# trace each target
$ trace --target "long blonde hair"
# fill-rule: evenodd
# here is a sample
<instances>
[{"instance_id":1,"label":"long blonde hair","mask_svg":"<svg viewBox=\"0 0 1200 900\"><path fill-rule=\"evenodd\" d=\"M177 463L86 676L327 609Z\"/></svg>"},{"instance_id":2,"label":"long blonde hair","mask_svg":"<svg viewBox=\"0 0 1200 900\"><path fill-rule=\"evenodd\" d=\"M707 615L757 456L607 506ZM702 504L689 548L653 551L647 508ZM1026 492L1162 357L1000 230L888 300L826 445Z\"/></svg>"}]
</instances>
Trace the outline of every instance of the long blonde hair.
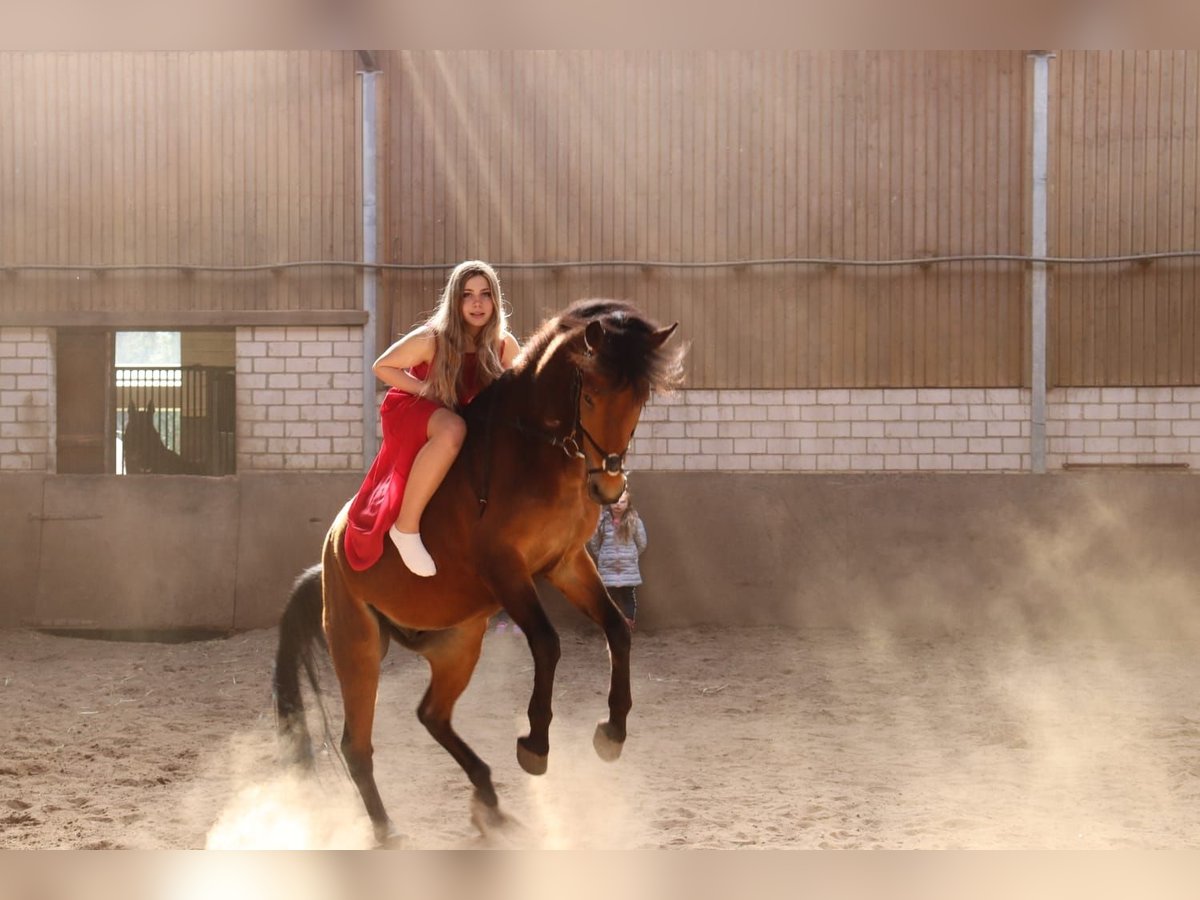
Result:
<instances>
[{"instance_id":1,"label":"long blonde hair","mask_svg":"<svg viewBox=\"0 0 1200 900\"><path fill-rule=\"evenodd\" d=\"M438 307L424 324L435 338L435 352L426 379L426 394L451 408L457 406L464 354L474 351L477 356L477 386L481 389L501 375L504 370L499 357L501 339L507 331L507 316L497 273L488 263L478 260L468 260L457 265L450 275L441 295ZM492 292L494 313L473 342L464 325L461 303L466 280L480 274L487 279Z\"/></svg>"},{"instance_id":2,"label":"long blonde hair","mask_svg":"<svg viewBox=\"0 0 1200 900\"><path fill-rule=\"evenodd\" d=\"M632 496L627 486L622 495L627 501L626 508L619 525L615 523L611 505L606 510L610 520L614 525L614 534L623 542L628 542L632 540L635 532L635 525L638 515L632 506Z\"/></svg>"}]
</instances>

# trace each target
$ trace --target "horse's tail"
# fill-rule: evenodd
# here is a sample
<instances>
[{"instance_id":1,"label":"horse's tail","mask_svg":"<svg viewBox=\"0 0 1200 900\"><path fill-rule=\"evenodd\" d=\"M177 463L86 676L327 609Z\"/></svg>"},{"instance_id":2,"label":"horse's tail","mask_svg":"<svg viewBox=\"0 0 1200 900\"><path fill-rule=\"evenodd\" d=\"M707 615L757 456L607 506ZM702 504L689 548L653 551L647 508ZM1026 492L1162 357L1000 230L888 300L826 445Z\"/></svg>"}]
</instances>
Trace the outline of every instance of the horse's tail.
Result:
<instances>
[{"instance_id":1,"label":"horse's tail","mask_svg":"<svg viewBox=\"0 0 1200 900\"><path fill-rule=\"evenodd\" d=\"M319 685L314 656L314 645L326 645L322 629L322 567L319 563L302 573L297 580L281 619L273 682L275 699L277 727L285 760L308 767L313 763L312 741L307 725L300 682L303 669L317 703L321 706Z\"/></svg>"}]
</instances>

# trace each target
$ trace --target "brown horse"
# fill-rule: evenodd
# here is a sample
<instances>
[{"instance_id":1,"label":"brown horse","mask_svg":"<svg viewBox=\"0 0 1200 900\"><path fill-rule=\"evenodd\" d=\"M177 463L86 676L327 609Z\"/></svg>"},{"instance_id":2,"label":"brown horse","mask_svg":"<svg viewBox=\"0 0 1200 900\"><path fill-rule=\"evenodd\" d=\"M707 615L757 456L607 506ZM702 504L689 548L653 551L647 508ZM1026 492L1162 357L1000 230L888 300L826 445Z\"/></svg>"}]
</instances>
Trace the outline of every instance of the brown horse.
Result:
<instances>
[{"instance_id":1,"label":"brown horse","mask_svg":"<svg viewBox=\"0 0 1200 900\"><path fill-rule=\"evenodd\" d=\"M474 786L474 819L480 829L503 822L489 768L453 730L450 717L476 666L489 617L504 608L525 633L534 662L533 689L528 708L530 731L516 743L518 762L531 775L547 769L552 686L560 651L558 636L540 603L533 578L542 575L604 631L612 660L608 719L598 724L593 743L600 757L611 761L620 755L631 705L628 624L608 595L584 546L598 521L599 505L616 501L625 487L624 457L650 390L668 388L680 380L683 350L663 347L677 326L659 329L630 305L619 301L581 301L540 327L509 371L480 394L467 410L468 433L459 456L423 515L421 532L439 570L431 579L411 575L389 542L380 561L364 572L352 570L344 558L345 507L334 520L325 541L322 564L301 575L282 619L275 674L276 707L281 734L296 760L312 761L300 687L302 666L316 690L311 648L324 637L343 693L345 721L340 748L381 843L392 829L373 776L372 731L381 661L391 638L426 657L432 678L417 711L418 719L461 766Z\"/></svg>"},{"instance_id":2,"label":"brown horse","mask_svg":"<svg viewBox=\"0 0 1200 900\"><path fill-rule=\"evenodd\" d=\"M122 435L123 458L126 474L205 474L203 467L187 460L167 447L155 425L156 410L152 400L143 411L138 409L137 405L132 403L127 406L126 420Z\"/></svg>"}]
</instances>

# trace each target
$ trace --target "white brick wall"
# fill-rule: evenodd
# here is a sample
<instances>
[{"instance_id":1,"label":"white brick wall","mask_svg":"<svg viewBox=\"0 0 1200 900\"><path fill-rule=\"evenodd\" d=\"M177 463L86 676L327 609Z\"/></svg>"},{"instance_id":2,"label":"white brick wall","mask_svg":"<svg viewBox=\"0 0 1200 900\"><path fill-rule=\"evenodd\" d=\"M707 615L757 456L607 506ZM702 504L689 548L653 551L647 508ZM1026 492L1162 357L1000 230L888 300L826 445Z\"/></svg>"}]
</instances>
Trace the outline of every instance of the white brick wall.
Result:
<instances>
[{"instance_id":1,"label":"white brick wall","mask_svg":"<svg viewBox=\"0 0 1200 900\"><path fill-rule=\"evenodd\" d=\"M835 389L827 390L694 390L651 399L631 447L629 466L635 470L773 472L1024 472L1030 469L1029 391L1017 389ZM237 329L238 471L362 471L362 328L343 326L257 326ZM1075 388L1051 390L1047 406L1047 469L1056 472L1066 463L1099 464L1185 463L1200 473L1200 386L1151 388ZM0 471L55 471L52 329L0 327Z\"/></svg>"},{"instance_id":2,"label":"white brick wall","mask_svg":"<svg viewBox=\"0 0 1200 900\"><path fill-rule=\"evenodd\" d=\"M362 466L362 328L346 326L256 326L237 329L238 471L359 471Z\"/></svg>"},{"instance_id":3,"label":"white brick wall","mask_svg":"<svg viewBox=\"0 0 1200 900\"><path fill-rule=\"evenodd\" d=\"M1105 464L1186 463L1200 472L1200 387L1078 388L1052 392L1047 403L1047 466L1058 468L1064 463Z\"/></svg>"},{"instance_id":4,"label":"white brick wall","mask_svg":"<svg viewBox=\"0 0 1200 900\"><path fill-rule=\"evenodd\" d=\"M671 397L655 397L646 408L631 448L630 468L648 470L867 472L910 471L972 472L1021 472L1030 470L1030 401L1027 389L835 389L831 390L761 390L682 391ZM1172 388L1073 388L1050 391L1047 407L1047 469L1060 469L1064 463L1188 463L1200 472L1200 387Z\"/></svg>"},{"instance_id":5,"label":"white brick wall","mask_svg":"<svg viewBox=\"0 0 1200 900\"><path fill-rule=\"evenodd\" d=\"M53 471L55 464L55 437L52 340L49 328L0 327L0 471Z\"/></svg>"}]
</instances>

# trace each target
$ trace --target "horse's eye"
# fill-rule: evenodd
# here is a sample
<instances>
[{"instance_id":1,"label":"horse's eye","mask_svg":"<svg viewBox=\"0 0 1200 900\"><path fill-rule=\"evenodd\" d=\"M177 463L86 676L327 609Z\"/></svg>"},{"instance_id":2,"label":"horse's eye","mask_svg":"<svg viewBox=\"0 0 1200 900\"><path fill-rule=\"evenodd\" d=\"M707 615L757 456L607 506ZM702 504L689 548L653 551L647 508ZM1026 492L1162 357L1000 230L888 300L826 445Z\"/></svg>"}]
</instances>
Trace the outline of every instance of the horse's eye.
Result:
<instances>
[{"instance_id":1,"label":"horse's eye","mask_svg":"<svg viewBox=\"0 0 1200 900\"><path fill-rule=\"evenodd\" d=\"M591 395L585 393L582 398L589 408L593 408L595 404L593 399Z\"/></svg>"}]
</instances>

